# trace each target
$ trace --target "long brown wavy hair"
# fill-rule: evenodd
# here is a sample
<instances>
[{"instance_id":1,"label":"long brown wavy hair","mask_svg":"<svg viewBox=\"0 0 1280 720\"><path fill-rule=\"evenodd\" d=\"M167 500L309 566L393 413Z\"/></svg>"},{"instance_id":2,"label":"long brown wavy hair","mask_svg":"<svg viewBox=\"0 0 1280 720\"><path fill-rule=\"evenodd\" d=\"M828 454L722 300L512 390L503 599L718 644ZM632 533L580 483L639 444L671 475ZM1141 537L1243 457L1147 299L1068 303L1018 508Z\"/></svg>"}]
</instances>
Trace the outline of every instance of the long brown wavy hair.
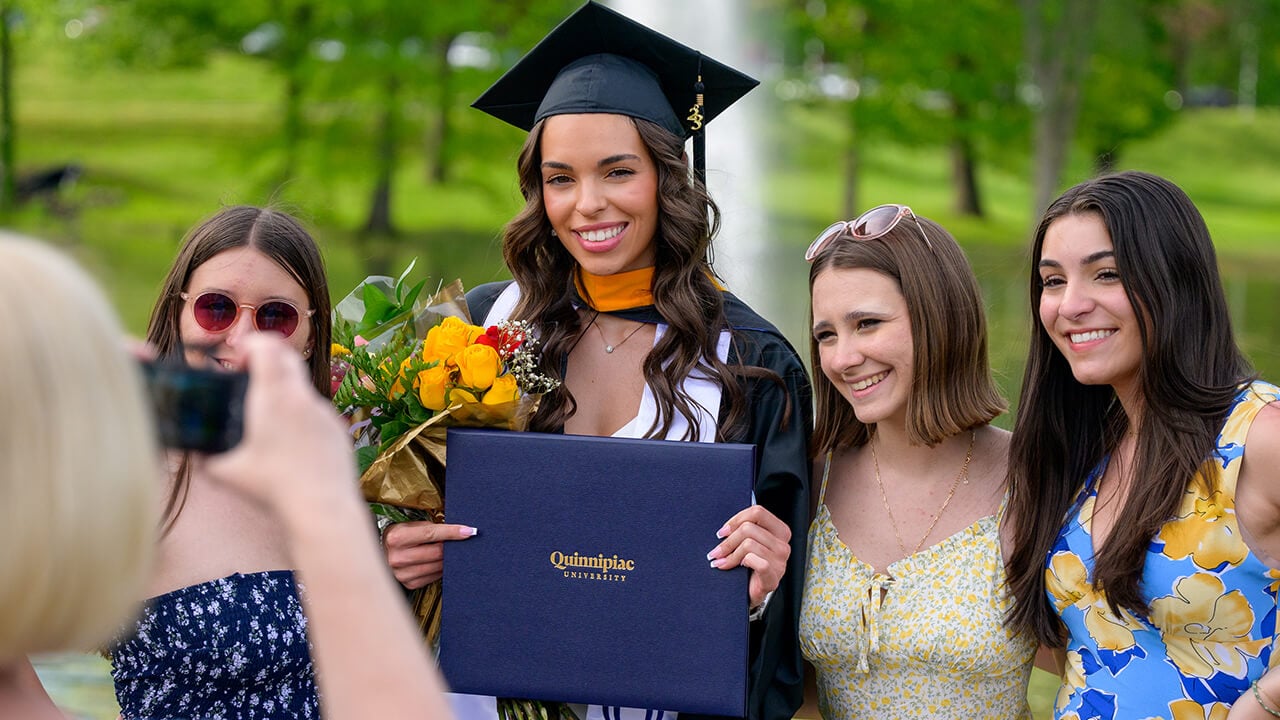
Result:
<instances>
[{"instance_id":1,"label":"long brown wavy hair","mask_svg":"<svg viewBox=\"0 0 1280 720\"><path fill-rule=\"evenodd\" d=\"M1115 450L1126 431L1136 434L1133 480L1114 527L1096 556L1094 586L1104 589L1113 613L1125 609L1142 618L1149 613L1142 595L1142 576L1149 545L1162 526L1174 516L1192 477L1205 466L1204 480L1214 486L1219 479L1209 459L1224 420L1242 385L1255 375L1237 346L1211 238L1201 215L1184 192L1166 179L1140 172L1126 172L1094 179L1071 188L1047 209L1034 238L1030 266L1031 340L1010 452L1009 485L1015 549L1007 564L1007 579L1016 601L1006 621L1017 630L1032 632L1045 646L1062 647L1063 628L1046 595L1045 563L1086 476ZM1043 289L1038 268L1047 229L1062 216L1093 214L1107 226L1124 291L1138 318L1143 357L1138 372L1142 406L1140 424L1134 428L1110 385L1081 385L1037 317Z\"/></svg>"},{"instance_id":2,"label":"long brown wavy hair","mask_svg":"<svg viewBox=\"0 0 1280 720\"><path fill-rule=\"evenodd\" d=\"M181 297L196 269L221 252L234 248L253 247L277 263L302 287L314 312L309 319L314 347L307 361L313 384L322 395L330 398L331 302L323 260L315 240L293 216L279 210L242 205L227 207L206 219L187 234L164 282L150 318L146 338L161 358L183 355L179 321L186 302ZM184 455L174 476L163 514L165 533L172 527L185 502L190 479L189 457Z\"/></svg>"},{"instance_id":3,"label":"long brown wavy hair","mask_svg":"<svg viewBox=\"0 0 1280 720\"><path fill-rule=\"evenodd\" d=\"M710 241L720 227L719 211L702 184L691 177L680 138L649 121L630 117L658 172L658 221L655 236L655 270L652 288L655 308L669 327L643 361L643 374L658 403L658 417L645 436L664 437L678 414L689 423L687 440L698 437L700 419L681 383L703 362L702 371L724 389L725 420L717 429L717 439L730 438L745 425L746 401L743 387L734 376L780 378L766 369L724 364L717 356L718 329L727 327L722 294L713 282ZM559 241L553 238L542 195L541 138L545 120L534 125L521 151L517 165L521 191L526 201L523 209L504 227L503 257L522 293L512 318L533 322L539 329L544 346L540 370L551 378L563 379L563 361L585 329L573 304L576 262ZM573 396L562 386L544 397L530 429L548 432L559 431L577 409Z\"/></svg>"}]
</instances>

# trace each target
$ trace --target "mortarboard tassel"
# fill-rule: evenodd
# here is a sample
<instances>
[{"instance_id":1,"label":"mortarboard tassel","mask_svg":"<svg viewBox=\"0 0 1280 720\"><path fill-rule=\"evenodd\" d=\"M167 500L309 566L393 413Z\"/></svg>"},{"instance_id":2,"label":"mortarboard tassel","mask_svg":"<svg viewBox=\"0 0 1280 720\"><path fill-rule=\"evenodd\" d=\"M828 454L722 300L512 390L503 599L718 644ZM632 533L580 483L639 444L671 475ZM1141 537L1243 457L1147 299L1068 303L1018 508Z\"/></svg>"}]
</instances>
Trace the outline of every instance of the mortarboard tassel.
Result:
<instances>
[{"instance_id":1,"label":"mortarboard tassel","mask_svg":"<svg viewBox=\"0 0 1280 720\"><path fill-rule=\"evenodd\" d=\"M693 132L693 159L695 176L701 184L706 185L704 116L702 111L704 107L704 93L705 89L702 78L702 55L699 51L698 58L697 78L695 84L695 103L691 108L687 119L690 123L690 128Z\"/></svg>"}]
</instances>

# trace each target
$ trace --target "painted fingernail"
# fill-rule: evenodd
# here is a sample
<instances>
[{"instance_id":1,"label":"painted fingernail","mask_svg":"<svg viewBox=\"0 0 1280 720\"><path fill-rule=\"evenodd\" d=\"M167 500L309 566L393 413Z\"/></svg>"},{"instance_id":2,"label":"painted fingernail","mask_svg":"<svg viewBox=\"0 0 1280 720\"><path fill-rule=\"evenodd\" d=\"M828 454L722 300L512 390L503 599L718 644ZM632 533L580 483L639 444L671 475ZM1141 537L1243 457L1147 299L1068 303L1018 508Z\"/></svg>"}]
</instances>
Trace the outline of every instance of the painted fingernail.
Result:
<instances>
[{"instance_id":1,"label":"painted fingernail","mask_svg":"<svg viewBox=\"0 0 1280 720\"><path fill-rule=\"evenodd\" d=\"M717 559L710 563L711 567L718 569L722 568L725 564L727 560L721 559Z\"/></svg>"},{"instance_id":2,"label":"painted fingernail","mask_svg":"<svg viewBox=\"0 0 1280 720\"><path fill-rule=\"evenodd\" d=\"M459 533L461 537L470 537L474 536L478 533L478 529L474 527L466 526L461 526L459 529Z\"/></svg>"},{"instance_id":3,"label":"painted fingernail","mask_svg":"<svg viewBox=\"0 0 1280 720\"><path fill-rule=\"evenodd\" d=\"M719 529L715 535L719 538L723 538L727 537L730 533L730 528L728 524L726 524Z\"/></svg>"},{"instance_id":4,"label":"painted fingernail","mask_svg":"<svg viewBox=\"0 0 1280 720\"><path fill-rule=\"evenodd\" d=\"M718 547L707 553L707 560L710 561L717 559L719 556L718 552L719 548Z\"/></svg>"}]
</instances>

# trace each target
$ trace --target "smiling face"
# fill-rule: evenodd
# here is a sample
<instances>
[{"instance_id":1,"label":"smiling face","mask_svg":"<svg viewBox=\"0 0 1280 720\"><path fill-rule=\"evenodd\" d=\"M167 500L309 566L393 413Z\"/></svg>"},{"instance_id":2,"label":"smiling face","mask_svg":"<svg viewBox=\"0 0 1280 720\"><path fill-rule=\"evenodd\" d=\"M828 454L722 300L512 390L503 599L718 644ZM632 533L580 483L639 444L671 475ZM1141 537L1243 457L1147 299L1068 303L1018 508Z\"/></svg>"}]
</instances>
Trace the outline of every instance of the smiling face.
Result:
<instances>
[{"instance_id":1,"label":"smiling face","mask_svg":"<svg viewBox=\"0 0 1280 720\"><path fill-rule=\"evenodd\" d=\"M1143 354L1138 318L1126 294L1118 268L1110 235L1101 217L1095 213L1065 215L1052 223L1045 232L1038 269L1043 289L1039 305L1040 322L1054 344L1067 360L1077 381L1089 385L1111 385L1121 397L1134 397Z\"/></svg>"},{"instance_id":2,"label":"smiling face","mask_svg":"<svg viewBox=\"0 0 1280 720\"><path fill-rule=\"evenodd\" d=\"M193 271L186 289L187 297L180 314L180 333L183 345L190 348L186 354L187 361L194 365L202 365L211 358L227 369L242 369L244 365L242 345L244 337L254 331L253 311L246 307L241 307L232 325L223 332L208 332L196 322L193 309L195 300L206 292L219 292L239 304L258 306L274 300L282 300L294 305L303 316L311 307L306 292L289 273L264 253L248 245L226 250L215 255ZM313 348L312 323L305 317L301 317L295 330L286 340L301 353L309 355Z\"/></svg>"},{"instance_id":3,"label":"smiling face","mask_svg":"<svg viewBox=\"0 0 1280 720\"><path fill-rule=\"evenodd\" d=\"M907 304L896 280L878 271L864 268L832 268L821 271L812 284L813 336L818 346L822 371L851 405L858 420L866 424L890 421L905 424L907 403L913 378L913 339Z\"/></svg>"},{"instance_id":4,"label":"smiling face","mask_svg":"<svg viewBox=\"0 0 1280 720\"><path fill-rule=\"evenodd\" d=\"M607 114L554 115L546 120L541 135L541 166L543 198L546 215L561 243L586 272L597 275L608 275L653 266L656 258L655 237L658 220L658 172L631 118Z\"/></svg>"}]
</instances>

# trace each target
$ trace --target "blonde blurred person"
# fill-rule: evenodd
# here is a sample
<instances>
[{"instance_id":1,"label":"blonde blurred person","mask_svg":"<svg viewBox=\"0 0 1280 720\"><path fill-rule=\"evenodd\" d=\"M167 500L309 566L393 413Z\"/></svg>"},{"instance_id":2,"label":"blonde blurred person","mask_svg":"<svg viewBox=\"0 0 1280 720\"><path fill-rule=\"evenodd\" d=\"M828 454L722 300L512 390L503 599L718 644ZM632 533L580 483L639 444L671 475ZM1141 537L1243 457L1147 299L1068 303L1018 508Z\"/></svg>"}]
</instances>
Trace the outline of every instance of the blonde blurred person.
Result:
<instances>
[{"instance_id":1,"label":"blonde blurred person","mask_svg":"<svg viewBox=\"0 0 1280 720\"><path fill-rule=\"evenodd\" d=\"M0 424L0 718L62 718L40 686L25 657L26 653L99 647L122 630L143 590L160 515L157 494L163 473L136 361L124 349L120 327L104 296L81 270L56 252L31 241L0 236L0 310L11 342L0 362L7 383L0 396L8 410ZM355 484L355 467L343 423L312 385L303 358L282 340L261 333L246 336L238 362L250 372L243 441L229 452L205 458L207 477L264 508L281 526L287 552L308 590L303 600L324 718L449 718L440 681L387 569Z\"/></svg>"},{"instance_id":2,"label":"blonde blurred person","mask_svg":"<svg viewBox=\"0 0 1280 720\"><path fill-rule=\"evenodd\" d=\"M1 398L5 411L0 418L0 718L61 718L40 686L24 656L28 653L100 647L127 619L141 593L153 549L159 464L137 365L121 344L122 330L105 296L87 275L61 254L35 242L4 233L0 238L0 317L4 318L6 349L0 356Z\"/></svg>"}]
</instances>

